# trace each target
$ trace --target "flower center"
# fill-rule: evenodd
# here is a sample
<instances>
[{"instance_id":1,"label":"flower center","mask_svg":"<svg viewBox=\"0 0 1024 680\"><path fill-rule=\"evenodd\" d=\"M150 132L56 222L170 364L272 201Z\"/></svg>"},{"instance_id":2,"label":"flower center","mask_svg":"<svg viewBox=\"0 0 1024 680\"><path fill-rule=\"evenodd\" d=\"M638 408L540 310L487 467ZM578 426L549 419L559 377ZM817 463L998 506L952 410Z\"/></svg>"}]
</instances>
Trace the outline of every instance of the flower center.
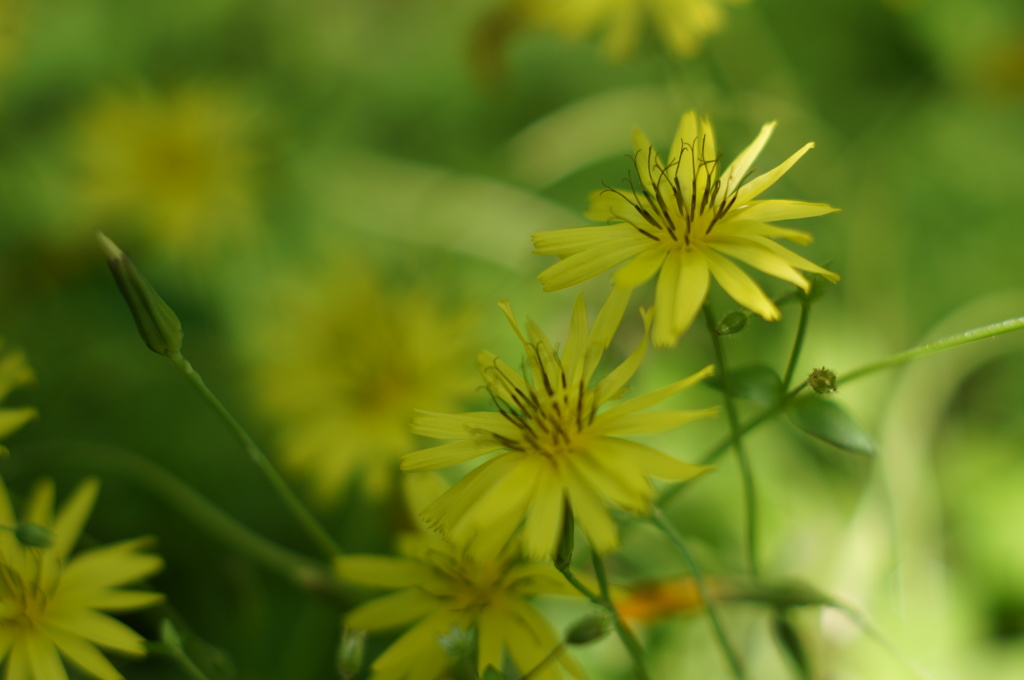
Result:
<instances>
[{"instance_id":1,"label":"flower center","mask_svg":"<svg viewBox=\"0 0 1024 680\"><path fill-rule=\"evenodd\" d=\"M630 203L634 214L615 216L645 236L671 249L690 246L710 234L714 227L734 206L741 181L732 187L729 177L724 184L720 178L721 164L718 158L709 158L704 155L705 141L695 139L692 143L681 142L679 153L664 166L653 148L648 148L646 155L640 153L632 157L635 171L640 178L650 177L650 186L644 181L634 181L632 171L627 178L628 190L606 188Z\"/></svg>"},{"instance_id":2,"label":"flower center","mask_svg":"<svg viewBox=\"0 0 1024 680\"><path fill-rule=\"evenodd\" d=\"M434 569L443 575L451 586L444 596L450 603L451 609L461 611L482 609L490 605L497 595L504 590L503 578L507 570L504 561L499 559L479 562L453 551L440 550L430 552L428 559Z\"/></svg>"},{"instance_id":3,"label":"flower center","mask_svg":"<svg viewBox=\"0 0 1024 680\"><path fill-rule=\"evenodd\" d=\"M512 438L491 432L491 437L509 449L540 454L553 459L566 456L581 448L586 428L593 420L595 413L592 391L587 389L581 381L568 381L559 358L551 352L542 352L540 345L528 345L534 375L540 378L533 385L510 374L497 364L488 369L488 375L498 387L488 387L492 399L502 416L516 427L518 433Z\"/></svg>"},{"instance_id":4,"label":"flower center","mask_svg":"<svg viewBox=\"0 0 1024 680\"><path fill-rule=\"evenodd\" d=\"M17 571L4 564L0 564L0 626L32 627L44 616L48 602L48 595L41 586L39 577L28 581Z\"/></svg>"}]
</instances>

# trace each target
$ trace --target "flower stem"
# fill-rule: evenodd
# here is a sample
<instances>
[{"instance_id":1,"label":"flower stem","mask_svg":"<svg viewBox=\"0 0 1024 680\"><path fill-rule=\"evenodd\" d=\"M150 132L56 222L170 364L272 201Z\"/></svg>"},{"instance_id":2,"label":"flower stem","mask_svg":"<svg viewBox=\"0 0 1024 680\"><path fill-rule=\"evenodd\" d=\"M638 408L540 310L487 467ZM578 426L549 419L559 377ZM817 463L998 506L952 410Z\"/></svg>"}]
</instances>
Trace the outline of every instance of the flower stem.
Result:
<instances>
[{"instance_id":1,"label":"flower stem","mask_svg":"<svg viewBox=\"0 0 1024 680\"><path fill-rule=\"evenodd\" d=\"M838 384L845 384L887 368L940 351L1024 328L1024 317L1018 317L973 329L904 351L886 359L871 363L840 374ZM743 435L758 427L780 411L808 385L805 380L792 389L778 402L741 425L739 434ZM720 442L700 460L701 465L716 462L732 443L731 436ZM663 507L692 482L683 482L666 489L654 503L659 507Z\"/></svg>"},{"instance_id":2,"label":"flower stem","mask_svg":"<svg viewBox=\"0 0 1024 680\"><path fill-rule=\"evenodd\" d=\"M1024 328L1024 317L1006 320L955 334L902 352L880 361L871 363L840 374L838 382L844 384L878 371L898 365L902 363L950 348Z\"/></svg>"},{"instance_id":3,"label":"flower stem","mask_svg":"<svg viewBox=\"0 0 1024 680\"><path fill-rule=\"evenodd\" d=\"M755 579L759 575L757 540L757 498L751 468L742 441L744 431L740 425L735 403L732 397L730 376L727 369L720 336L716 333L716 321L710 303L704 305L704 314L708 332L711 340L715 356L716 370L721 383L724 404L729 424L731 444L736 454L740 469L744 496L746 515L745 529L749 568L752 575Z\"/></svg>"},{"instance_id":4,"label":"flower stem","mask_svg":"<svg viewBox=\"0 0 1024 680\"><path fill-rule=\"evenodd\" d=\"M299 523L328 558L341 555L342 551L334 540L297 496L266 456L255 443L246 431L206 385L202 378L179 352L170 356L171 361L178 368L224 421L242 445L252 462L257 466Z\"/></svg>"},{"instance_id":5,"label":"flower stem","mask_svg":"<svg viewBox=\"0 0 1024 680\"><path fill-rule=\"evenodd\" d=\"M808 324L811 306L809 300L801 299L801 310L796 334L790 356L782 382L782 389L785 390L789 388L802 347Z\"/></svg>"},{"instance_id":6,"label":"flower stem","mask_svg":"<svg viewBox=\"0 0 1024 680\"><path fill-rule=\"evenodd\" d=\"M738 680L745 678L745 673L741 663L726 635L717 613L717 609L702 573L675 527L669 522L659 508L655 507L652 512L651 516L655 524L662 530L686 561L699 591L700 597L719 643L733 673L734 677Z\"/></svg>"},{"instance_id":7,"label":"flower stem","mask_svg":"<svg viewBox=\"0 0 1024 680\"><path fill-rule=\"evenodd\" d=\"M644 662L644 654L639 642L631 630L621 619L610 598L603 562L598 555L594 553L593 561L599 584L600 594L594 592L580 581L572 572L569 566L556 562L555 565L569 583L595 605L606 611L617 633L633 660L636 680L650 680Z\"/></svg>"},{"instance_id":8,"label":"flower stem","mask_svg":"<svg viewBox=\"0 0 1024 680\"><path fill-rule=\"evenodd\" d=\"M318 592L337 594L333 579L324 565L279 545L245 526L216 506L191 487L166 470L142 456L109 445L74 442L66 444L54 444L52 448L73 452L65 457L68 464L81 465L94 472L125 478L163 501L210 536L299 586Z\"/></svg>"}]
</instances>

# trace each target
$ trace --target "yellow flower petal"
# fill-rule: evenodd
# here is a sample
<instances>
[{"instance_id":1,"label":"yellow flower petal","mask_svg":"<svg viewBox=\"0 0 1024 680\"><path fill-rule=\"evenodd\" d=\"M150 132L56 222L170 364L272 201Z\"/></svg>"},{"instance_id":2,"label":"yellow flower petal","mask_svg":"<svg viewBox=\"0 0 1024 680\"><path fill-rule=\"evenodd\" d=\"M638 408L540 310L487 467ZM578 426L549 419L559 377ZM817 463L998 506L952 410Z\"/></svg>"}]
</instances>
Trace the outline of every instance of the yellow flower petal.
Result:
<instances>
[{"instance_id":1,"label":"yellow flower petal","mask_svg":"<svg viewBox=\"0 0 1024 680\"><path fill-rule=\"evenodd\" d=\"M667 254L665 249L656 247L637 255L634 259L617 270L612 276L613 283L618 287L626 289L634 288L645 283L656 274L664 261Z\"/></svg>"},{"instance_id":2,"label":"yellow flower petal","mask_svg":"<svg viewBox=\"0 0 1024 680\"><path fill-rule=\"evenodd\" d=\"M671 327L672 339L670 343L659 343L656 338L655 344L663 347L675 345L679 337L689 329L705 301L707 297L710 280L708 265L702 253L694 249L681 252L681 266L674 306L667 311L671 316Z\"/></svg>"},{"instance_id":3,"label":"yellow flower petal","mask_svg":"<svg viewBox=\"0 0 1024 680\"><path fill-rule=\"evenodd\" d=\"M23 645L32 677L38 680L67 680L68 676L54 644L47 636L29 633L23 636L20 643Z\"/></svg>"},{"instance_id":4,"label":"yellow flower petal","mask_svg":"<svg viewBox=\"0 0 1024 680\"><path fill-rule=\"evenodd\" d=\"M75 664L101 680L123 680L123 676L116 669L97 648L96 646L81 638L64 632L58 629L46 628L46 634L53 642L61 653Z\"/></svg>"},{"instance_id":5,"label":"yellow flower petal","mask_svg":"<svg viewBox=\"0 0 1024 680\"><path fill-rule=\"evenodd\" d=\"M809 281L783 259L774 254L767 248L756 241L749 239L721 239L708 246L722 254L738 260L774 277L793 284L806 292L810 287Z\"/></svg>"},{"instance_id":6,"label":"yellow flower petal","mask_svg":"<svg viewBox=\"0 0 1024 680\"><path fill-rule=\"evenodd\" d=\"M87 590L120 586L143 579L158 572L164 565L162 558L153 554L141 553L137 551L153 544L152 538L143 537L100 547L78 554L65 569L61 581L62 588L70 591Z\"/></svg>"},{"instance_id":7,"label":"yellow flower petal","mask_svg":"<svg viewBox=\"0 0 1024 680\"><path fill-rule=\"evenodd\" d=\"M401 460L400 469L404 471L418 471L442 469L480 456L502 448L501 444L489 438L479 437L475 439L453 442L425 449L404 455Z\"/></svg>"},{"instance_id":8,"label":"yellow flower petal","mask_svg":"<svg viewBox=\"0 0 1024 680\"><path fill-rule=\"evenodd\" d=\"M703 380L714 373L714 366L709 365L694 374L660 389L634 398L616 405L608 409L600 415L604 418L614 418L626 413L630 413L656 405L670 396L688 388Z\"/></svg>"},{"instance_id":9,"label":"yellow flower petal","mask_svg":"<svg viewBox=\"0 0 1024 680\"><path fill-rule=\"evenodd\" d=\"M813 240L812 235L806 231L741 219L724 219L715 226L711 241L716 243L719 239L732 237L743 238L765 237L771 239L784 238L800 245L809 245Z\"/></svg>"},{"instance_id":10,"label":"yellow flower petal","mask_svg":"<svg viewBox=\"0 0 1024 680\"><path fill-rule=\"evenodd\" d=\"M415 561L404 558L366 555L346 555L335 558L333 565L334 573L339 579L356 584L386 588L403 588L414 587L425 579L429 574L422 565Z\"/></svg>"},{"instance_id":11,"label":"yellow flower petal","mask_svg":"<svg viewBox=\"0 0 1024 680\"><path fill-rule=\"evenodd\" d=\"M814 217L839 211L826 203L816 203L788 200L774 200L753 201L740 208L736 208L736 219L766 222Z\"/></svg>"},{"instance_id":12,"label":"yellow flower petal","mask_svg":"<svg viewBox=\"0 0 1024 680\"><path fill-rule=\"evenodd\" d=\"M531 236L537 254L554 254L563 256L583 251L611 240L635 240L636 230L628 224L569 228L536 233ZM606 192L618 199L616 203L622 210L621 215L632 214L632 208L625 199L608 189L598 193ZM604 217L591 217L597 220L618 219L610 216ZM630 212L624 212L627 207Z\"/></svg>"},{"instance_id":13,"label":"yellow flower petal","mask_svg":"<svg viewBox=\"0 0 1024 680\"><path fill-rule=\"evenodd\" d=\"M587 280L612 268L631 257L651 247L653 242L637 233L642 242L632 239L625 239L603 243L587 250L572 254L540 273L539 278L545 290L549 292L563 289Z\"/></svg>"},{"instance_id":14,"label":"yellow flower petal","mask_svg":"<svg viewBox=\"0 0 1024 680\"><path fill-rule=\"evenodd\" d=\"M415 434L436 439L469 439L478 435L480 430L502 434L514 434L514 429L508 421L498 413L488 412L473 412L458 414L449 414L424 411L418 411L412 423L412 430Z\"/></svg>"},{"instance_id":15,"label":"yellow flower petal","mask_svg":"<svg viewBox=\"0 0 1024 680\"><path fill-rule=\"evenodd\" d=\"M542 559L554 554L561 534L565 501L559 476L553 470L540 473L526 513L526 519L523 531L523 548L525 555L531 559Z\"/></svg>"},{"instance_id":16,"label":"yellow flower petal","mask_svg":"<svg viewBox=\"0 0 1024 680\"><path fill-rule=\"evenodd\" d=\"M579 524L593 549L599 553L603 554L614 551L619 545L618 528L598 496L594 492L571 468L565 467L563 480L575 518Z\"/></svg>"},{"instance_id":17,"label":"yellow flower petal","mask_svg":"<svg viewBox=\"0 0 1024 680\"><path fill-rule=\"evenodd\" d=\"M745 205L762 193L776 182L808 151L814 147L814 142L809 142L782 163L771 170L755 178L740 188L736 195L736 201L735 205L740 206Z\"/></svg>"},{"instance_id":18,"label":"yellow flower petal","mask_svg":"<svg viewBox=\"0 0 1024 680\"><path fill-rule=\"evenodd\" d=\"M711 471L713 467L690 463L673 458L648 446L639 443L626 440L611 438L605 438L602 443L609 451L615 451L616 455L626 458L643 470L646 475L676 481L686 481Z\"/></svg>"},{"instance_id":19,"label":"yellow flower petal","mask_svg":"<svg viewBox=\"0 0 1024 680\"><path fill-rule=\"evenodd\" d=\"M13 433L38 416L38 411L31 407L22 407L18 408L0 409L0 439L4 438Z\"/></svg>"},{"instance_id":20,"label":"yellow flower petal","mask_svg":"<svg viewBox=\"0 0 1024 680\"><path fill-rule=\"evenodd\" d=\"M718 412L717 407L698 410L672 410L650 411L639 413L629 413L610 418L599 416L594 420L593 432L602 435L623 435L652 434L671 430L695 420L716 416Z\"/></svg>"},{"instance_id":21,"label":"yellow flower petal","mask_svg":"<svg viewBox=\"0 0 1024 680\"><path fill-rule=\"evenodd\" d=\"M94 507L100 488L99 480L95 478L88 478L78 485L72 495L63 505L54 525L54 548L58 555L65 557L71 550L77 542L83 528Z\"/></svg>"},{"instance_id":22,"label":"yellow flower petal","mask_svg":"<svg viewBox=\"0 0 1024 680\"><path fill-rule=\"evenodd\" d=\"M764 125L755 139L747 148L743 150L722 174L722 181L727 191L735 191L740 185L753 162L763 149L774 130L776 125L774 121Z\"/></svg>"},{"instance_id":23,"label":"yellow flower petal","mask_svg":"<svg viewBox=\"0 0 1024 680\"><path fill-rule=\"evenodd\" d=\"M132 629L112 617L94 611L82 609L64 612L49 612L49 624L66 632L75 635L100 646L116 650L125 654L141 656L145 654L144 639Z\"/></svg>"},{"instance_id":24,"label":"yellow flower petal","mask_svg":"<svg viewBox=\"0 0 1024 680\"><path fill-rule=\"evenodd\" d=\"M436 609L437 599L415 588L410 588L373 599L354 608L345 615L345 624L350 628L372 631L388 630L410 624Z\"/></svg>"},{"instance_id":25,"label":"yellow flower petal","mask_svg":"<svg viewBox=\"0 0 1024 680\"><path fill-rule=\"evenodd\" d=\"M672 252L666 257L656 285L655 296L655 314L653 324L653 340L655 345L664 347L674 345L678 337L673 331L673 316L675 312L677 294L681 286L681 264L682 258L681 251L677 250Z\"/></svg>"},{"instance_id":26,"label":"yellow flower petal","mask_svg":"<svg viewBox=\"0 0 1024 680\"><path fill-rule=\"evenodd\" d=\"M708 249L705 255L711 273L724 290L740 305L758 314L768 321L778 320L781 316L777 307L752 278L728 259Z\"/></svg>"}]
</instances>

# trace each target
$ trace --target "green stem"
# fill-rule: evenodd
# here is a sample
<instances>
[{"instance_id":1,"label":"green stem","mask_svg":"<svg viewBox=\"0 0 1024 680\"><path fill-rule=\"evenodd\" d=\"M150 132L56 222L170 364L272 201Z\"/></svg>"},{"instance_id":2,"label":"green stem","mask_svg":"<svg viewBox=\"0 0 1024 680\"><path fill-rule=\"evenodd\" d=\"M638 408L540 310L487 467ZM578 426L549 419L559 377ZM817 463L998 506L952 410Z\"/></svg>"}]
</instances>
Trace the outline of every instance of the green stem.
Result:
<instances>
[{"instance_id":1,"label":"green stem","mask_svg":"<svg viewBox=\"0 0 1024 680\"><path fill-rule=\"evenodd\" d=\"M623 623L608 594L607 582L604 578L603 564L595 553L594 557L595 571L600 567L599 586L602 594L595 593L581 582L572 572L570 566L556 561L555 566L575 589L586 597L590 602L606 611L617 633L633 660L637 680L650 680L643 659L643 651L631 630Z\"/></svg>"},{"instance_id":2,"label":"green stem","mask_svg":"<svg viewBox=\"0 0 1024 680\"><path fill-rule=\"evenodd\" d=\"M709 302L704 305L704 317L715 355L716 371L722 386L723 400L730 430L731 444L736 454L741 473L746 515L745 532L749 568L752 576L756 578L759 574L757 540L757 498L751 468L742 441L743 431L740 425L735 403L732 396L730 376L727 369L721 339L716 330L716 321Z\"/></svg>"},{"instance_id":3,"label":"green stem","mask_svg":"<svg viewBox=\"0 0 1024 680\"><path fill-rule=\"evenodd\" d=\"M973 329L937 340L905 351L883 360L871 363L849 371L841 373L838 380L838 384L844 384L878 371L898 365L902 363L950 348L988 338L1024 328L1024 316Z\"/></svg>"},{"instance_id":4,"label":"green stem","mask_svg":"<svg viewBox=\"0 0 1024 680\"><path fill-rule=\"evenodd\" d=\"M962 332L933 342L910 349L883 360L864 365L841 374L838 379L838 384L845 384L890 367L940 351L1024 328L1024 317L1018 317ZM749 420L740 427L740 434L743 435L758 427L779 412L808 385L805 380L788 392L780 401ZM728 449L732 443L731 436L719 443L700 460L701 464L709 464L718 460ZM682 482L664 490L655 503L658 507L662 507L669 502L692 482Z\"/></svg>"},{"instance_id":5,"label":"green stem","mask_svg":"<svg viewBox=\"0 0 1024 680\"><path fill-rule=\"evenodd\" d=\"M801 302L801 311L796 334L788 363L782 382L782 389L785 390L789 388L802 347L809 319L811 306L809 301L804 298Z\"/></svg>"},{"instance_id":6,"label":"green stem","mask_svg":"<svg viewBox=\"0 0 1024 680\"><path fill-rule=\"evenodd\" d=\"M255 443L246 431L206 385L202 378L179 352L169 357L172 362L186 377L223 420L239 441L252 462L257 466L282 500L304 529L328 558L339 556L343 552L334 540L297 496L266 456Z\"/></svg>"},{"instance_id":7,"label":"green stem","mask_svg":"<svg viewBox=\"0 0 1024 680\"><path fill-rule=\"evenodd\" d=\"M545 666L552 662L556 657L564 648L564 643L561 642L536 665L526 673L520 677L520 680L528 680L535 676L543 670Z\"/></svg>"},{"instance_id":8,"label":"green stem","mask_svg":"<svg viewBox=\"0 0 1024 680\"><path fill-rule=\"evenodd\" d=\"M326 568L318 562L280 546L248 528L227 514L185 483L161 467L141 456L112 446L76 442L58 446L63 450L72 451L73 455L65 456L69 463L86 467L91 471L128 479L174 508L179 514L212 537L301 587L320 592L330 593L335 591L334 581Z\"/></svg>"},{"instance_id":9,"label":"green stem","mask_svg":"<svg viewBox=\"0 0 1024 680\"><path fill-rule=\"evenodd\" d=\"M738 680L745 678L745 674L741 663L726 635L718 615L716 605L701 571L676 529L658 508L654 508L651 516L654 522L665 534L680 553L687 563L696 583L701 600L711 625L734 676Z\"/></svg>"}]
</instances>

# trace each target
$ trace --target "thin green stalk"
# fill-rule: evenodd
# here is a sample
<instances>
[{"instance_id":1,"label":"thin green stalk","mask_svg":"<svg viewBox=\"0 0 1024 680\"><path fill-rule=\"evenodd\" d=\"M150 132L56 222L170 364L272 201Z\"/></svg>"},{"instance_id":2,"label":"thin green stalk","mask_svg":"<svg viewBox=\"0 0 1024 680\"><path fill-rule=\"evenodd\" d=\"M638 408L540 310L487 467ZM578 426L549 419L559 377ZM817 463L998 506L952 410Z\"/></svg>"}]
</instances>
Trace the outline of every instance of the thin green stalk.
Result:
<instances>
[{"instance_id":1,"label":"thin green stalk","mask_svg":"<svg viewBox=\"0 0 1024 680\"><path fill-rule=\"evenodd\" d=\"M596 552L592 552L592 560L601 595L612 617L612 623L617 633L633 657L638 679L647 678L647 673L643 661L644 653L639 641L628 625L623 622L613 604L602 558Z\"/></svg>"},{"instance_id":2,"label":"thin green stalk","mask_svg":"<svg viewBox=\"0 0 1024 680\"><path fill-rule=\"evenodd\" d=\"M595 593L581 582L571 571L571 567L556 561L555 566L575 589L586 597L590 602L606 611L617 633L633 659L636 676L637 680L649 680L643 658L643 651L635 637L622 621L611 600L607 595L607 582L598 581L602 591L602 594ZM600 560L595 554L595 570ZM600 574L604 575L602 563Z\"/></svg>"},{"instance_id":3,"label":"thin green stalk","mask_svg":"<svg viewBox=\"0 0 1024 680\"><path fill-rule=\"evenodd\" d=\"M251 460L260 470L282 500L304 529L328 558L339 556L342 552L335 541L298 497L266 456L255 443L246 431L206 385L202 378L179 352L169 357L176 367L181 370L189 381L224 421L239 441Z\"/></svg>"},{"instance_id":4,"label":"thin green stalk","mask_svg":"<svg viewBox=\"0 0 1024 680\"><path fill-rule=\"evenodd\" d=\"M1024 328L1024 317L1018 317L977 328L943 338L939 340L904 351L886 359L868 364L839 375L838 384L844 384L878 371L898 365L902 363L947 349Z\"/></svg>"},{"instance_id":5,"label":"thin green stalk","mask_svg":"<svg viewBox=\"0 0 1024 680\"><path fill-rule=\"evenodd\" d=\"M332 592L335 588L329 572L324 565L272 542L234 519L174 475L142 456L107 445L77 442L54 444L53 448L71 451L73 455L64 456L70 462L87 468L91 471L124 478L138 485L173 508L183 517L215 539L302 587L321 592Z\"/></svg>"},{"instance_id":6,"label":"thin green stalk","mask_svg":"<svg viewBox=\"0 0 1024 680\"><path fill-rule=\"evenodd\" d=\"M801 299L801 310L797 329L791 353L782 382L782 389L785 390L789 388L802 347L808 324L810 313L811 304L807 299Z\"/></svg>"},{"instance_id":7,"label":"thin green stalk","mask_svg":"<svg viewBox=\"0 0 1024 680\"><path fill-rule=\"evenodd\" d=\"M540 662L527 672L521 676L520 680L528 680L536 675L544 669L544 667L551 663L563 649L565 645L562 641L543 658Z\"/></svg>"},{"instance_id":8,"label":"thin green stalk","mask_svg":"<svg viewBox=\"0 0 1024 680\"><path fill-rule=\"evenodd\" d=\"M743 435L731 390L731 381L725 362L724 352L720 337L716 331L716 321L709 302L704 305L704 317L715 355L716 371L721 383L724 404L730 430L731 444L736 454L740 469L744 496L746 521L745 532L749 568L752 576L756 578L759 574L757 537L758 533L757 498L751 468L742 441Z\"/></svg>"},{"instance_id":9,"label":"thin green stalk","mask_svg":"<svg viewBox=\"0 0 1024 680\"><path fill-rule=\"evenodd\" d=\"M1018 317L973 329L910 349L883 360L867 364L843 373L839 375L838 384L846 384L871 374L932 353L992 337L1024 328L1024 317ZM805 380L791 390L778 402L741 425L739 434L743 435L758 427L779 412L808 385ZM731 436L720 442L699 460L701 464L710 464L718 460L732 444ZM666 489L654 503L661 508L689 486L690 482L683 482Z\"/></svg>"},{"instance_id":10,"label":"thin green stalk","mask_svg":"<svg viewBox=\"0 0 1024 680\"><path fill-rule=\"evenodd\" d=\"M654 522L665 534L680 553L687 563L696 583L701 600L716 637L735 678L742 680L746 677L743 667L726 634L717 613L717 608L702 573L678 532L658 508L654 508L651 516Z\"/></svg>"}]
</instances>

